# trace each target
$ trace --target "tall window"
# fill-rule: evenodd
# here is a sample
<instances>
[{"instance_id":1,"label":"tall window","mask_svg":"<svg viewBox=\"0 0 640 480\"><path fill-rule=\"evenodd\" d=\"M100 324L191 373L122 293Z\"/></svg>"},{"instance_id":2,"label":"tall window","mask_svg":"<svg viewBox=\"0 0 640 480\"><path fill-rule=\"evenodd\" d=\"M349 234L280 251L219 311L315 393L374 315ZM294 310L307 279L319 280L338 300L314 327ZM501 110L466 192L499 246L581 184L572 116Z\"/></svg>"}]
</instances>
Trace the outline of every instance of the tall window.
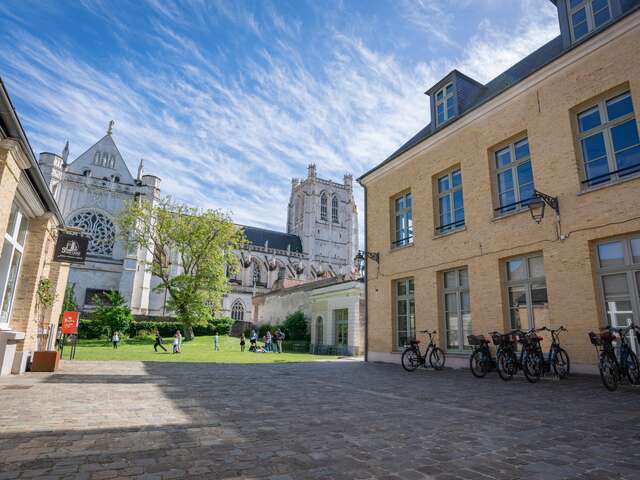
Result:
<instances>
[{"instance_id":1,"label":"tall window","mask_svg":"<svg viewBox=\"0 0 640 480\"><path fill-rule=\"evenodd\" d=\"M571 31L574 42L587 35L591 31L600 27L611 19L611 14L609 0L569 0L570 14Z\"/></svg>"},{"instance_id":2,"label":"tall window","mask_svg":"<svg viewBox=\"0 0 640 480\"><path fill-rule=\"evenodd\" d=\"M439 225L436 230L440 233L448 232L465 226L464 214L464 209L461 171L458 169L438 178L438 196L439 218Z\"/></svg>"},{"instance_id":3,"label":"tall window","mask_svg":"<svg viewBox=\"0 0 640 480\"><path fill-rule=\"evenodd\" d=\"M321 220L328 220L328 210L327 197L326 193L323 192L320 197L320 216Z\"/></svg>"},{"instance_id":4,"label":"tall window","mask_svg":"<svg viewBox=\"0 0 640 480\"><path fill-rule=\"evenodd\" d=\"M3 239L2 248L0 255L0 327L8 327L11 313L12 305L15 294L20 266L27 234L28 224L28 219L14 202L11 209L7 229Z\"/></svg>"},{"instance_id":5,"label":"tall window","mask_svg":"<svg viewBox=\"0 0 640 480\"><path fill-rule=\"evenodd\" d=\"M413 231L412 208L412 196L410 192L396 198L394 201L395 221L395 232L393 246L395 247L407 245L413 243Z\"/></svg>"},{"instance_id":6,"label":"tall window","mask_svg":"<svg viewBox=\"0 0 640 480\"><path fill-rule=\"evenodd\" d=\"M335 345L342 346L348 346L348 309L338 309L333 312L334 316L335 332Z\"/></svg>"},{"instance_id":7,"label":"tall window","mask_svg":"<svg viewBox=\"0 0 640 480\"><path fill-rule=\"evenodd\" d=\"M257 260L253 260L252 263L252 279L253 285L260 285L261 283L261 270L259 262Z\"/></svg>"},{"instance_id":8,"label":"tall window","mask_svg":"<svg viewBox=\"0 0 640 480\"><path fill-rule=\"evenodd\" d=\"M534 194L534 185L528 139L527 137L495 152L495 164L497 179L498 207L496 211L501 214L525 208Z\"/></svg>"},{"instance_id":9,"label":"tall window","mask_svg":"<svg viewBox=\"0 0 640 480\"><path fill-rule=\"evenodd\" d=\"M396 347L400 348L404 346L411 340L415 339L415 303L414 280L411 278L396 281L395 286L396 310L395 308L396 322Z\"/></svg>"},{"instance_id":10,"label":"tall window","mask_svg":"<svg viewBox=\"0 0 640 480\"><path fill-rule=\"evenodd\" d=\"M338 218L338 204L339 204L337 196L333 195L332 198L331 207L332 205L332 222L334 223L338 223L339 219Z\"/></svg>"},{"instance_id":11,"label":"tall window","mask_svg":"<svg viewBox=\"0 0 640 480\"><path fill-rule=\"evenodd\" d=\"M506 290L508 301L510 325L512 329L523 328L521 329L537 328L548 324L548 305L543 256L539 254L512 259L505 262L506 270Z\"/></svg>"},{"instance_id":12,"label":"tall window","mask_svg":"<svg viewBox=\"0 0 640 480\"><path fill-rule=\"evenodd\" d=\"M602 289L607 324L617 327L626 326L630 323L636 323L640 318L640 235L636 234L629 237L612 241L600 242L597 247L599 275Z\"/></svg>"},{"instance_id":13,"label":"tall window","mask_svg":"<svg viewBox=\"0 0 640 480\"><path fill-rule=\"evenodd\" d=\"M582 183L588 186L593 186L640 172L640 141L630 91L601 102L582 112L577 116L585 179Z\"/></svg>"},{"instance_id":14,"label":"tall window","mask_svg":"<svg viewBox=\"0 0 640 480\"><path fill-rule=\"evenodd\" d=\"M103 214L95 211L86 211L74 215L68 222L70 226L76 227L80 228L84 232L90 235L90 240L87 252L88 254L109 257L113 256L113 249L115 241L115 228L112 221Z\"/></svg>"},{"instance_id":15,"label":"tall window","mask_svg":"<svg viewBox=\"0 0 640 480\"><path fill-rule=\"evenodd\" d=\"M301 194L296 197L296 198L294 206L295 218L297 222L302 221L304 214L304 199L302 194Z\"/></svg>"},{"instance_id":16,"label":"tall window","mask_svg":"<svg viewBox=\"0 0 640 480\"><path fill-rule=\"evenodd\" d=\"M449 119L455 116L455 110L454 87L452 82L436 93L436 99L435 103L437 123L438 126L442 124Z\"/></svg>"},{"instance_id":17,"label":"tall window","mask_svg":"<svg viewBox=\"0 0 640 480\"><path fill-rule=\"evenodd\" d=\"M244 311L245 311L243 303L238 299L233 304L231 310L231 318L235 321L243 321L244 319Z\"/></svg>"},{"instance_id":18,"label":"tall window","mask_svg":"<svg viewBox=\"0 0 640 480\"><path fill-rule=\"evenodd\" d=\"M467 336L472 333L472 323L470 307L468 276L468 270L465 268L444 272L443 277L443 288L444 295L443 304L447 346L448 350L461 350L469 348L468 340Z\"/></svg>"},{"instance_id":19,"label":"tall window","mask_svg":"<svg viewBox=\"0 0 640 480\"><path fill-rule=\"evenodd\" d=\"M323 328L323 318L319 315L316 320L316 345L320 345L324 344L324 340L323 335L324 335Z\"/></svg>"}]
</instances>

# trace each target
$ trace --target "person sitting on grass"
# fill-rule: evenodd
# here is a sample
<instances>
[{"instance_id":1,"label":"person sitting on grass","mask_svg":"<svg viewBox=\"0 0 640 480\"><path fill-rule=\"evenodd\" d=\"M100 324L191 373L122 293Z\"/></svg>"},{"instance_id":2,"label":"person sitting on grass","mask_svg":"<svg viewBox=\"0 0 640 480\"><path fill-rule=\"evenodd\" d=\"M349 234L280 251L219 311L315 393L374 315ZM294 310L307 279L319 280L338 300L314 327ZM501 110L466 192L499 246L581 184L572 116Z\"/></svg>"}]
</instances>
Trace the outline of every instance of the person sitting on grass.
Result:
<instances>
[{"instance_id":1,"label":"person sitting on grass","mask_svg":"<svg viewBox=\"0 0 640 480\"><path fill-rule=\"evenodd\" d=\"M167 350L164 346L162 337L159 332L159 330L156 330L155 336L154 351L157 352L157 347L159 347L166 352Z\"/></svg>"}]
</instances>

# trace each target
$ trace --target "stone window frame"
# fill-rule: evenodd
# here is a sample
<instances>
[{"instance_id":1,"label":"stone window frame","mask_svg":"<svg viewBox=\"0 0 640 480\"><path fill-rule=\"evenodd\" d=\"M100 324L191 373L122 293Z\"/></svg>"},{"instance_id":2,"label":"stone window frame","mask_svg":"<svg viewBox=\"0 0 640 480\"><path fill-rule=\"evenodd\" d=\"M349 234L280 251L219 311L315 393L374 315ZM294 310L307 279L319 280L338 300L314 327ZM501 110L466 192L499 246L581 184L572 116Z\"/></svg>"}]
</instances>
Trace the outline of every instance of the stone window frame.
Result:
<instances>
[{"instance_id":1,"label":"stone window frame","mask_svg":"<svg viewBox=\"0 0 640 480\"><path fill-rule=\"evenodd\" d=\"M413 245L414 241L413 206L414 202L411 190L407 189L391 197L391 236L391 249L396 249L408 246ZM407 226L398 230L398 218L402 219L402 224ZM403 205L400 210L397 203L401 198L403 201ZM410 207L406 207L407 199L410 199Z\"/></svg>"},{"instance_id":2,"label":"stone window frame","mask_svg":"<svg viewBox=\"0 0 640 480\"><path fill-rule=\"evenodd\" d=\"M542 251L538 251L532 253L513 256L502 260L503 289L506 321L507 328L513 330L519 328L525 330L532 328L537 328L535 324L533 296L533 291L535 286L543 284L547 295L547 309L548 307L548 289L546 281L546 270L544 266L544 255ZM524 289L527 312L528 325L521 325L517 326L512 322L511 311L512 309L510 293L511 288L520 288ZM525 271L525 278L521 279L509 279L509 274L508 263L516 261L524 261ZM531 271L531 259L542 258L543 276L532 276Z\"/></svg>"},{"instance_id":3,"label":"stone window frame","mask_svg":"<svg viewBox=\"0 0 640 480\"><path fill-rule=\"evenodd\" d=\"M471 350L465 330L463 314L469 314L472 322L469 280L469 271L467 266L461 266L456 268L443 271L440 275L441 279L440 283L442 288L442 316L443 322L444 340L447 351L461 353L467 353ZM449 331L447 319L447 297L450 295L455 295L458 318L458 347L449 346ZM455 285L448 287L447 280L447 275L452 273L455 275ZM468 311L463 311L462 306L463 305L462 298L466 293L468 300ZM466 283L462 282L462 272L466 274ZM472 334L472 329L468 329L468 335Z\"/></svg>"},{"instance_id":4,"label":"stone window frame","mask_svg":"<svg viewBox=\"0 0 640 480\"><path fill-rule=\"evenodd\" d=\"M320 195L320 219L323 221L328 221L328 203L327 196L326 192L322 191Z\"/></svg>"},{"instance_id":5,"label":"stone window frame","mask_svg":"<svg viewBox=\"0 0 640 480\"><path fill-rule=\"evenodd\" d=\"M458 164L433 177L435 199L434 203L435 211L435 219L437 219L437 225L435 228L435 234L438 235L448 234L465 228L464 205L463 180L461 166ZM444 197L449 197L450 207L450 213L452 217L452 222L442 225L442 214L440 202ZM458 191L462 194L462 207L459 209L455 209L455 195ZM463 215L462 220L455 221L455 211L462 209ZM447 179L449 187L445 190L440 190L441 181ZM459 174L460 183L454 187L454 174Z\"/></svg>"},{"instance_id":6,"label":"stone window frame","mask_svg":"<svg viewBox=\"0 0 640 480\"><path fill-rule=\"evenodd\" d=\"M494 209L494 217L497 218L511 214L527 210L529 201L532 197L525 199L521 198L520 186L518 174L518 168L527 163L531 165L533 190L535 190L535 178L533 172L533 156L531 152L531 144L529 140L528 132L524 131L496 145L489 150L489 156L493 191ZM512 175L514 187L514 198L517 200L512 204L502 205L501 195L499 181L499 175L510 170L512 171ZM529 154L519 159L516 158L516 146L527 140ZM508 149L512 160L509 164L502 166L498 166L498 154Z\"/></svg>"},{"instance_id":7,"label":"stone window frame","mask_svg":"<svg viewBox=\"0 0 640 480\"><path fill-rule=\"evenodd\" d=\"M29 218L24 209L14 199L12 206L6 231L2 240L2 244L0 247L0 261L4 258L6 259L6 277L0 279L0 330L9 329L13 306L20 277L24 254L24 250L27 241L29 225ZM16 252L20 255L12 275L10 275L12 267L16 258ZM12 281L10 297L7 297L9 282ZM8 248L5 253L5 247L11 248L9 252ZM4 269L1 263L0 268ZM8 254L8 258L3 256Z\"/></svg>"},{"instance_id":8,"label":"stone window frame","mask_svg":"<svg viewBox=\"0 0 640 480\"><path fill-rule=\"evenodd\" d=\"M339 223L339 200L337 195L333 193L331 200L331 209L332 223Z\"/></svg>"},{"instance_id":9,"label":"stone window frame","mask_svg":"<svg viewBox=\"0 0 640 480\"><path fill-rule=\"evenodd\" d=\"M405 346L408 342L416 337L415 310L415 277L405 277L392 281L393 315L394 319L393 324L393 350L398 351ZM405 303L407 315L406 323L407 327L406 330L399 330L400 311L399 306L401 303ZM399 295L399 286L404 284L406 293L403 295ZM406 332L403 343L400 333Z\"/></svg>"},{"instance_id":10,"label":"stone window frame","mask_svg":"<svg viewBox=\"0 0 640 480\"><path fill-rule=\"evenodd\" d=\"M631 306L631 319L635 324L640 318L640 232L598 240L594 244L594 260L601 311L602 325L613 325L607 309L608 304L604 281L605 277L624 275L627 289L627 294L610 295L609 299L622 301L627 300ZM602 266L600 251L601 246L608 245L616 243L622 244L623 260L623 265Z\"/></svg>"},{"instance_id":11,"label":"stone window frame","mask_svg":"<svg viewBox=\"0 0 640 480\"><path fill-rule=\"evenodd\" d=\"M456 116L455 87L454 82L449 82L436 92L434 96L435 115L436 125L440 126ZM439 106L442 106L443 112L443 117L441 120L438 113ZM449 115L449 106L452 105L452 113Z\"/></svg>"},{"instance_id":12,"label":"stone window frame","mask_svg":"<svg viewBox=\"0 0 640 480\"><path fill-rule=\"evenodd\" d=\"M640 172L634 172L621 176L617 172L617 166L611 134L611 129L622 124L634 119L636 123L636 129L640 135L640 130L633 100L634 96L628 82L598 95L586 101L571 109L571 115L580 181L581 191L587 191L640 177ZM603 134L605 149L609 171L607 180L593 183L593 179L599 176L589 178L587 174L585 158L582 141L600 133ZM629 94L633 111L612 121L608 121L607 102ZM599 113L601 121L600 125L584 132L580 131L579 116L596 109Z\"/></svg>"},{"instance_id":13,"label":"stone window frame","mask_svg":"<svg viewBox=\"0 0 640 480\"><path fill-rule=\"evenodd\" d=\"M246 309L243 302L238 298L233 302L230 310L231 314L231 318L236 321L244 321L244 316Z\"/></svg>"},{"instance_id":14,"label":"stone window frame","mask_svg":"<svg viewBox=\"0 0 640 480\"><path fill-rule=\"evenodd\" d=\"M324 331L323 318L320 314L316 319L315 324L315 344L318 345L323 345L324 343Z\"/></svg>"},{"instance_id":15,"label":"stone window frame","mask_svg":"<svg viewBox=\"0 0 640 480\"><path fill-rule=\"evenodd\" d=\"M593 31L601 28L612 21L613 17L612 6L610 0L577 0L574 4L574 0L567 0L568 21L570 30L572 42L576 42L586 37ZM586 23L587 29L583 34L576 38L575 26L573 21L574 15L578 14L583 9L585 13L585 20L581 23ZM595 14L604 11L604 8L608 9L609 18L599 25L595 26ZM593 1L602 1L606 2L606 7L601 8L595 13L593 9Z\"/></svg>"},{"instance_id":16,"label":"stone window frame","mask_svg":"<svg viewBox=\"0 0 640 480\"><path fill-rule=\"evenodd\" d=\"M75 211L68 215L66 223L70 226L77 226L83 228L78 225L74 225L74 220L82 216L93 215L101 219L102 224L107 227L111 231L103 231L103 240L99 243L92 238L90 239L87 254L91 256L103 258L113 258L117 239L117 227L109 214L101 210L88 208L90 209L80 209ZM91 229L95 228L95 224L93 224ZM85 232L91 234L93 232Z\"/></svg>"},{"instance_id":17,"label":"stone window frame","mask_svg":"<svg viewBox=\"0 0 640 480\"><path fill-rule=\"evenodd\" d=\"M349 310L350 309L346 308L333 309L334 333L334 346L348 346L349 322Z\"/></svg>"}]
</instances>

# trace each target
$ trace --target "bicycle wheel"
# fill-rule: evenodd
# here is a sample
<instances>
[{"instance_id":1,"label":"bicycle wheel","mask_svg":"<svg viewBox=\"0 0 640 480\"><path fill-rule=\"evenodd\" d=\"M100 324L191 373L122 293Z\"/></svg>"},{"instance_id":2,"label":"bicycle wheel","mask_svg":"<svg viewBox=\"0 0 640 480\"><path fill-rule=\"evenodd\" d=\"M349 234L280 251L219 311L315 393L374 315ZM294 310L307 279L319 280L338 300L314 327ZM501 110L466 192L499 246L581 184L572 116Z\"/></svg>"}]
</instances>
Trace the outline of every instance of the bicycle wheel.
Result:
<instances>
[{"instance_id":1,"label":"bicycle wheel","mask_svg":"<svg viewBox=\"0 0 640 480\"><path fill-rule=\"evenodd\" d=\"M502 380L507 381L511 380L517 371L517 357L513 351L500 351L496 360L497 366L497 370L499 375Z\"/></svg>"},{"instance_id":2,"label":"bicycle wheel","mask_svg":"<svg viewBox=\"0 0 640 480\"><path fill-rule=\"evenodd\" d=\"M627 377L631 385L640 385L640 365L638 359L636 355L633 351L629 351L627 359L627 367L626 371Z\"/></svg>"},{"instance_id":3,"label":"bicycle wheel","mask_svg":"<svg viewBox=\"0 0 640 480\"><path fill-rule=\"evenodd\" d=\"M543 363L544 361L538 353L533 353L525 352L523 360L523 371L527 380L531 383L535 383L538 382L542 373Z\"/></svg>"},{"instance_id":4,"label":"bicycle wheel","mask_svg":"<svg viewBox=\"0 0 640 480\"><path fill-rule=\"evenodd\" d=\"M555 352L555 355L553 359L553 368L554 372L560 379L564 379L568 377L570 373L570 359L568 353L563 349L559 347Z\"/></svg>"},{"instance_id":5,"label":"bicycle wheel","mask_svg":"<svg viewBox=\"0 0 640 480\"><path fill-rule=\"evenodd\" d=\"M610 391L615 391L618 385L617 370L617 365L615 359L611 357L611 355L607 353L602 353L600 358L599 365L600 375L603 383L606 389Z\"/></svg>"},{"instance_id":6,"label":"bicycle wheel","mask_svg":"<svg viewBox=\"0 0 640 480\"><path fill-rule=\"evenodd\" d=\"M478 378L482 378L486 376L489 368L488 361L486 354L481 350L477 350L470 356L470 369L473 375Z\"/></svg>"},{"instance_id":7,"label":"bicycle wheel","mask_svg":"<svg viewBox=\"0 0 640 480\"><path fill-rule=\"evenodd\" d=\"M445 362L445 354L443 350L438 347L434 347L429 356L429 362L432 367L436 370L440 370L444 368Z\"/></svg>"},{"instance_id":8,"label":"bicycle wheel","mask_svg":"<svg viewBox=\"0 0 640 480\"><path fill-rule=\"evenodd\" d=\"M401 361L402 365L405 370L411 372L417 369L420 364L418 352L412 348L408 348L403 351Z\"/></svg>"}]
</instances>

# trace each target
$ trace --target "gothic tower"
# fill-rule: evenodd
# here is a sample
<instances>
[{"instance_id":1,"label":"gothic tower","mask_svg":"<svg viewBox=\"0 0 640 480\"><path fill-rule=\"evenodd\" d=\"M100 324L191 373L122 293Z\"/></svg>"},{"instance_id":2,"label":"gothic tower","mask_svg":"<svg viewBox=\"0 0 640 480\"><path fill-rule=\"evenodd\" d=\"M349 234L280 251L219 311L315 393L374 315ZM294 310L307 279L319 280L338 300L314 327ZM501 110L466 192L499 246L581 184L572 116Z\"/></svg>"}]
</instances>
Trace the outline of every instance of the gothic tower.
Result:
<instances>
[{"instance_id":1,"label":"gothic tower","mask_svg":"<svg viewBox=\"0 0 640 480\"><path fill-rule=\"evenodd\" d=\"M307 179L293 179L288 210L287 232L299 236L305 253L309 254L315 276L328 272L332 274L344 274L352 272L358 245L358 222L357 209L353 194L353 180L351 175L344 175L343 183L319 178L316 172L316 166L312 164L308 167Z\"/></svg>"}]
</instances>

